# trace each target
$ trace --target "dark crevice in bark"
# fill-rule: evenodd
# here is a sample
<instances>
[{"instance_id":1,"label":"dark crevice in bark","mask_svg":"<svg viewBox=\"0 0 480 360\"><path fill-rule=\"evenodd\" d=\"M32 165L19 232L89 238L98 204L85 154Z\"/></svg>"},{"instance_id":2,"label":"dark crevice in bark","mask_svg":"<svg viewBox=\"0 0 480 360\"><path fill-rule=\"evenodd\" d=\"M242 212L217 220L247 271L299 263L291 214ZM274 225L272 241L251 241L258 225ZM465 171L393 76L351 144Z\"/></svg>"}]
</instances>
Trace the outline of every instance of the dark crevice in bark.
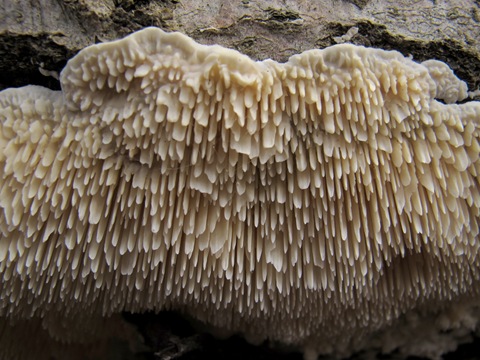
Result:
<instances>
[{"instance_id":1,"label":"dark crevice in bark","mask_svg":"<svg viewBox=\"0 0 480 360\"><path fill-rule=\"evenodd\" d=\"M480 87L480 59L477 54L454 41L432 41L426 42L412 39L408 39L402 36L392 35L384 25L376 24L367 21L352 25L359 28L358 34L350 41L355 44L371 47L381 48L387 50L396 50L407 56L411 55L415 61L422 62L431 59L439 60L448 64L459 78L467 82L469 89L474 90ZM340 36L346 33L351 26L347 26L338 24L331 27L335 30L335 36Z\"/></svg>"},{"instance_id":2,"label":"dark crevice in bark","mask_svg":"<svg viewBox=\"0 0 480 360\"><path fill-rule=\"evenodd\" d=\"M75 52L68 49L64 46L57 44L48 34L30 35L22 35L10 33L0 34L0 67L0 89L11 87L18 87L28 85L39 85L56 90L60 89L59 81L55 77L42 74L40 68L43 69L45 74L49 71L59 73L65 65L68 59L74 56Z\"/></svg>"}]
</instances>

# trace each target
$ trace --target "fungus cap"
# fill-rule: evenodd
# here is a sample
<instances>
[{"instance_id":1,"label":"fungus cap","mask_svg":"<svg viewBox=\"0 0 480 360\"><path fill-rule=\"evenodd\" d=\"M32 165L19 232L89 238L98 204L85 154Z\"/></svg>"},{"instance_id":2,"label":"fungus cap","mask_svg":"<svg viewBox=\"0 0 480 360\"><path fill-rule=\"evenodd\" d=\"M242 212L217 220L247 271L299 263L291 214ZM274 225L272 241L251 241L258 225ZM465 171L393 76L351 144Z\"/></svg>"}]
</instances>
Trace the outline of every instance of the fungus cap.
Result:
<instances>
[{"instance_id":1,"label":"fungus cap","mask_svg":"<svg viewBox=\"0 0 480 360\"><path fill-rule=\"evenodd\" d=\"M201 46L186 36L150 27L118 41L87 47L69 62L61 74L62 92L32 86L0 92L0 273L0 316L9 319L43 318L47 329L50 316L76 317L84 311L97 316L129 311L179 309L213 326L302 347L313 353L345 354L365 347L387 329L405 321L406 314L439 314L460 300L478 307L479 291L479 125L480 103L442 104L435 97L450 103L465 97L466 86L440 61L419 64L395 52L344 44L296 55L283 65L271 60L255 62L240 53L217 46Z\"/></svg>"}]
</instances>

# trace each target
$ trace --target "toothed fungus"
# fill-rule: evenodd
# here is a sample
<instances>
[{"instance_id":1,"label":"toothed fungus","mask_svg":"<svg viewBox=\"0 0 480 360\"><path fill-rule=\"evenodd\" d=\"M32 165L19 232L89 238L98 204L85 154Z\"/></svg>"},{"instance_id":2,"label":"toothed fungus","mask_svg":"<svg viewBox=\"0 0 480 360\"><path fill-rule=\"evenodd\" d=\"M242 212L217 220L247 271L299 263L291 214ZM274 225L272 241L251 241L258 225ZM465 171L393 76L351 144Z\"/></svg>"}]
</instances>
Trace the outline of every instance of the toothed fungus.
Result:
<instances>
[{"instance_id":1,"label":"toothed fungus","mask_svg":"<svg viewBox=\"0 0 480 360\"><path fill-rule=\"evenodd\" d=\"M79 314L108 315L124 311L178 309L213 326L305 348L309 354L326 353L341 355L360 349L413 314L443 314L460 302L478 306L480 285L479 103L447 104L466 97L466 87L443 62L433 61L418 64L396 52L344 44L302 53L281 64L271 60L256 62L238 52L218 46L203 46L180 34L149 28L117 41L88 47L70 60L61 74L62 92L32 86L0 92L0 273L0 315L12 323L17 319L43 319L47 329L49 316L78 319ZM442 329L453 327L454 320L442 321Z\"/></svg>"}]
</instances>

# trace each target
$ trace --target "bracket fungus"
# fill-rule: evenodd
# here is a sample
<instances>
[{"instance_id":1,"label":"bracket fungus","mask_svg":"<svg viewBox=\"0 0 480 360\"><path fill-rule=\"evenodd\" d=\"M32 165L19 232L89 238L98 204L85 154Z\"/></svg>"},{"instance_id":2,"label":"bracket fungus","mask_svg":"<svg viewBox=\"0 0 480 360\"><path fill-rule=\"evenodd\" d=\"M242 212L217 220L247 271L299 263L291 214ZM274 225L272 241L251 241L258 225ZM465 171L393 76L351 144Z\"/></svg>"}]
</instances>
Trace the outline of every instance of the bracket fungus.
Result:
<instances>
[{"instance_id":1,"label":"bracket fungus","mask_svg":"<svg viewBox=\"0 0 480 360\"><path fill-rule=\"evenodd\" d=\"M0 321L15 326L16 322L40 321L47 332L61 338L65 329L56 332L54 319L80 319L83 315L106 316L125 311L177 309L214 327L303 348L307 354L344 355L373 345L435 357L442 348L423 347L418 318L430 319L432 332L477 326L480 287L479 222L480 218L479 151L480 102L454 103L466 97L466 86L440 61L417 63L396 52L344 44L292 56L285 64L269 60L256 62L234 50L197 44L185 35L148 28L116 41L90 46L71 59L61 74L61 92L35 86L4 90L0 94Z\"/></svg>"}]
</instances>

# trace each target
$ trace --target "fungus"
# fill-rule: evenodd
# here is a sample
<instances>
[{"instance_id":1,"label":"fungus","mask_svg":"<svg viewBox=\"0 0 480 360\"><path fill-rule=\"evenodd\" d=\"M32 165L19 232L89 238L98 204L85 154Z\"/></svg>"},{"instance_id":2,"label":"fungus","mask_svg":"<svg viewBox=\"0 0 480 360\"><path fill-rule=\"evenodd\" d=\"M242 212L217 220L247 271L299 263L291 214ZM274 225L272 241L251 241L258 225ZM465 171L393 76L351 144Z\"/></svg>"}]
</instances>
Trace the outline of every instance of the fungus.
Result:
<instances>
[{"instance_id":1,"label":"fungus","mask_svg":"<svg viewBox=\"0 0 480 360\"><path fill-rule=\"evenodd\" d=\"M255 62L238 52L217 46L201 46L186 36L150 27L118 41L90 46L71 59L61 74L61 92L32 86L0 92L0 273L0 316L11 323L41 319L43 328L52 329L52 318L78 319L80 314L107 316L123 311L177 309L217 328L243 333L250 338L273 340L305 349L307 354L329 353L340 356L372 345L407 349L395 327L416 329L417 317L431 318L433 331L476 325L480 285L479 227L480 211L479 176L479 137L480 103L443 104L434 97L453 102L466 96L466 87L442 62L416 63L397 52L344 44L294 55L284 65L270 60ZM421 331L409 339L416 342L416 354L437 356L441 346L431 351L421 347Z\"/></svg>"}]
</instances>

